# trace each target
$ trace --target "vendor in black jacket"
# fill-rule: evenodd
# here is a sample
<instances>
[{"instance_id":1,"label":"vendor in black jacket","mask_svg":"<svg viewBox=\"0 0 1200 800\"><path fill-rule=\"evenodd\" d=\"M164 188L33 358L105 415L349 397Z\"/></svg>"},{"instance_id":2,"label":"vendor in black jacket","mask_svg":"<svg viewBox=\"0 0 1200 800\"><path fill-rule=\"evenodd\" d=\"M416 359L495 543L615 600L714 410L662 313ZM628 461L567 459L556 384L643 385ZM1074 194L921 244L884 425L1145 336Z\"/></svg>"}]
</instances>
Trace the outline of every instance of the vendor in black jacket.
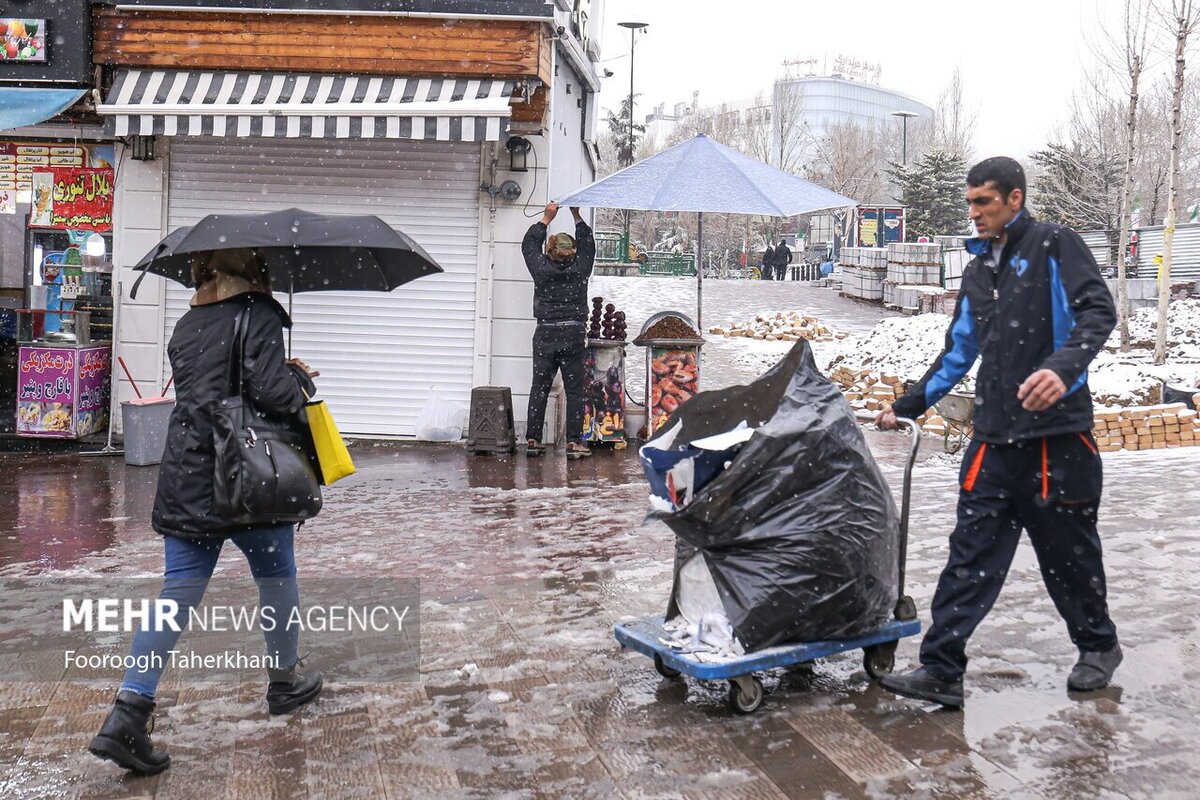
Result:
<instances>
[{"instance_id":1,"label":"vendor in black jacket","mask_svg":"<svg viewBox=\"0 0 1200 800\"><path fill-rule=\"evenodd\" d=\"M541 441L547 400L556 373L561 371L567 398L567 457L573 459L591 455L583 441L583 394L588 286L595 260L595 244L591 228L583 221L578 208L570 208L576 224L575 237L559 232L547 238L547 229L560 209L556 203L548 203L541 220L530 227L523 240L522 251L526 265L534 281L534 315L537 321L533 342L533 375L527 415L527 456L541 455L544 451Z\"/></svg>"},{"instance_id":2,"label":"vendor in black jacket","mask_svg":"<svg viewBox=\"0 0 1200 800\"><path fill-rule=\"evenodd\" d=\"M895 428L897 416L916 418L946 395L978 360L973 438L962 463L956 527L950 538L950 554L932 603L932 622L920 650L921 667L910 674L885 676L880 684L898 694L957 707L962 704L966 641L996 601L1024 528L1029 533L1048 591L1080 655L1067 683L1070 690L1087 691L1105 687L1123 657L1106 603L1106 582L1096 522L1102 487L1101 460L1091 433L1093 414L1086 369L1115 326L1114 303L1091 254L1078 235L1063 227L1036 221L1024 206L1026 181L1022 168L1013 159L998 157L979 162L967 175L967 202L979 235L966 245L975 256L966 269L944 349L920 382L876 419L881 428Z\"/></svg>"}]
</instances>

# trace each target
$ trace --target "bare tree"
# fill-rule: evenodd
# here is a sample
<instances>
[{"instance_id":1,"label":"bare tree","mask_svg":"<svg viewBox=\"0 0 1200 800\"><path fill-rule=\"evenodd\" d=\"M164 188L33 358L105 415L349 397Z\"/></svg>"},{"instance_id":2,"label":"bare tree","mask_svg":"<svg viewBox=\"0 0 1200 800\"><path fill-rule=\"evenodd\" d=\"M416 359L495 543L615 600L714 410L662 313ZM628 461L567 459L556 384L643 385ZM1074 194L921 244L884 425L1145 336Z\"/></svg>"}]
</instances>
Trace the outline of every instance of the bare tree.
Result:
<instances>
[{"instance_id":1,"label":"bare tree","mask_svg":"<svg viewBox=\"0 0 1200 800\"><path fill-rule=\"evenodd\" d=\"M796 64L792 62L784 62L784 75L775 81L772 94L771 113L771 152L767 162L786 172L798 174L803 170L810 154L813 137L810 133L804 112L805 84L800 78L800 73L795 70Z\"/></svg>"},{"instance_id":2,"label":"bare tree","mask_svg":"<svg viewBox=\"0 0 1200 800\"><path fill-rule=\"evenodd\" d=\"M807 168L807 177L829 189L864 203L876 204L884 201L885 176L883 172L885 162L883 138L879 129L861 126L849 121L833 125L825 135L815 140L815 150Z\"/></svg>"},{"instance_id":3,"label":"bare tree","mask_svg":"<svg viewBox=\"0 0 1200 800\"><path fill-rule=\"evenodd\" d=\"M1121 165L1125 156L1121 130L1124 111L1120 103L1111 99L1104 87L1093 83L1072 95L1070 119L1046 147L1032 155L1031 161L1038 169L1038 176L1029 184L1034 188L1029 199L1039 215L1046 219L1079 230L1114 231L1120 225Z\"/></svg>"},{"instance_id":4,"label":"bare tree","mask_svg":"<svg viewBox=\"0 0 1200 800\"><path fill-rule=\"evenodd\" d=\"M1127 258L1132 220L1137 153L1139 112L1141 80L1147 65L1147 59L1153 47L1152 35L1157 29L1149 24L1150 18L1143 3L1138 0L1125 0L1120 31L1107 30L1099 47L1095 48L1100 63L1119 76L1124 85L1125 102L1122 156L1122 186L1120 198L1117 248L1116 252L1118 293L1117 304L1121 352L1128 352L1130 348Z\"/></svg>"},{"instance_id":5,"label":"bare tree","mask_svg":"<svg viewBox=\"0 0 1200 800\"><path fill-rule=\"evenodd\" d=\"M1151 84L1148 94L1139 102L1140 108L1136 134L1135 212L1141 225L1157 225L1162 219L1170 160L1168 151L1161 145L1170 138L1170 88L1168 80Z\"/></svg>"},{"instance_id":6,"label":"bare tree","mask_svg":"<svg viewBox=\"0 0 1200 800\"><path fill-rule=\"evenodd\" d=\"M963 83L960 69L955 67L950 83L940 96L937 106L932 146L951 154L960 156L965 160L970 160L973 150L973 132L977 122L977 113L966 108L963 97Z\"/></svg>"},{"instance_id":7,"label":"bare tree","mask_svg":"<svg viewBox=\"0 0 1200 800\"><path fill-rule=\"evenodd\" d=\"M1157 337L1154 356L1155 364L1165 364L1170 292L1170 274L1173 243L1176 227L1180 164L1180 153L1184 124L1182 109L1185 91L1186 50L1189 39L1200 23L1200 7L1192 0L1172 0L1162 14L1165 27L1175 38L1174 63L1174 80L1172 92L1172 133L1168 182L1166 223L1163 236L1163 260L1159 282Z\"/></svg>"}]
</instances>

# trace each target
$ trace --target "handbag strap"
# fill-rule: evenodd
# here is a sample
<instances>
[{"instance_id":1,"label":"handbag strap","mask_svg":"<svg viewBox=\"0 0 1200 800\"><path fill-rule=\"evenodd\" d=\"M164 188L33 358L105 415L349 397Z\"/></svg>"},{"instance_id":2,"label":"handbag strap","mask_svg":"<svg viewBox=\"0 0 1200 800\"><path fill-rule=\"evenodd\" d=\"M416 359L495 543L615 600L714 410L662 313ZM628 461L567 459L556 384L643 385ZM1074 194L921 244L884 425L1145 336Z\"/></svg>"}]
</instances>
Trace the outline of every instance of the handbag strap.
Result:
<instances>
[{"instance_id":1,"label":"handbag strap","mask_svg":"<svg viewBox=\"0 0 1200 800\"><path fill-rule=\"evenodd\" d=\"M227 371L229 392L227 396L239 398L242 394L244 378L243 369L243 363L245 348L249 325L248 318L251 309L247 306L242 308L235 317L232 343Z\"/></svg>"}]
</instances>

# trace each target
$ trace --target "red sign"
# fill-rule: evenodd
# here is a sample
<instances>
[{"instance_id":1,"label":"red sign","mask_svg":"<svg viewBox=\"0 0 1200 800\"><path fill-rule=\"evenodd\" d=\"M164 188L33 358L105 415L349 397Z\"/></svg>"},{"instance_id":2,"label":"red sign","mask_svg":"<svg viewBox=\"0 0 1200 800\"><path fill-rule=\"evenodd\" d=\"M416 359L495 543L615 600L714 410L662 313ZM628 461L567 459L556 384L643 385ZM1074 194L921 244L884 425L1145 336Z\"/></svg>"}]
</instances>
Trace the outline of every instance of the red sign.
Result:
<instances>
[{"instance_id":1,"label":"red sign","mask_svg":"<svg viewBox=\"0 0 1200 800\"><path fill-rule=\"evenodd\" d=\"M114 171L110 169L78 168L62 168L46 171L35 171L33 176L32 209L29 227L98 231L111 232L114 195Z\"/></svg>"}]
</instances>

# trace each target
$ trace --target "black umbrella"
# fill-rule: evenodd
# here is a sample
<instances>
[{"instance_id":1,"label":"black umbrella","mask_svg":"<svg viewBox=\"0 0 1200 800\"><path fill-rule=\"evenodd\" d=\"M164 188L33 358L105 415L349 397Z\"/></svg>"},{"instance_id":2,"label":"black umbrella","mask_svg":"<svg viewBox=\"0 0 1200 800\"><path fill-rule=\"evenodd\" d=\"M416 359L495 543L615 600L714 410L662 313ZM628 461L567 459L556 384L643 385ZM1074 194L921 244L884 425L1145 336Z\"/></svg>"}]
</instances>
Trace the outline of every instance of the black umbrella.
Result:
<instances>
[{"instance_id":1,"label":"black umbrella","mask_svg":"<svg viewBox=\"0 0 1200 800\"><path fill-rule=\"evenodd\" d=\"M132 297L145 274L159 275L192 287L191 269L193 258L221 250L252 249L259 255L276 289L289 291L289 315L294 292L341 290L390 291L406 283L444 270L414 240L372 215L349 216L320 214L296 209L260 214L212 214L190 227L177 229L167 236L133 268L144 273L132 287Z\"/></svg>"},{"instance_id":2,"label":"black umbrella","mask_svg":"<svg viewBox=\"0 0 1200 800\"><path fill-rule=\"evenodd\" d=\"M191 287L192 257L220 250L256 249L267 268L274 286L294 292L334 290L360 290L389 291L418 278L443 271L426 251L408 236L392 228L375 216L326 215L292 208L284 211L248 215L210 214L195 225L172 232L133 268L137 270L159 275Z\"/></svg>"}]
</instances>

